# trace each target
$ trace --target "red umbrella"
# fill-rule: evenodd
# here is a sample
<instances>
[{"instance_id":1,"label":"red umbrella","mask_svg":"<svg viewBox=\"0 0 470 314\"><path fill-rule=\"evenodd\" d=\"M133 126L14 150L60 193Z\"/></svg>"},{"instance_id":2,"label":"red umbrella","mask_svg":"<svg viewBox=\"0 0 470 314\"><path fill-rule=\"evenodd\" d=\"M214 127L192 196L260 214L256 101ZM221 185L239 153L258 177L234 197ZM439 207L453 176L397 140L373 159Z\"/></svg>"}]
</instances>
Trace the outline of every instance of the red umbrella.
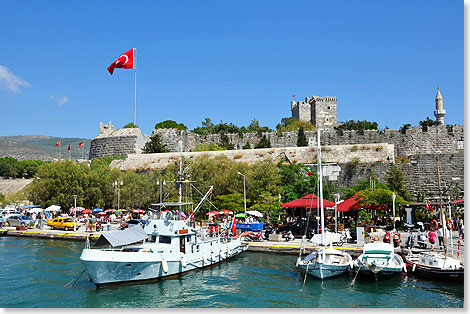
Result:
<instances>
[{"instance_id":1,"label":"red umbrella","mask_svg":"<svg viewBox=\"0 0 470 314\"><path fill-rule=\"evenodd\" d=\"M74 212L80 211L80 212L86 209L82 207L76 207L71 210Z\"/></svg>"},{"instance_id":2,"label":"red umbrella","mask_svg":"<svg viewBox=\"0 0 470 314\"><path fill-rule=\"evenodd\" d=\"M106 212L102 211L104 212L100 212L96 214L102 215L106 215Z\"/></svg>"},{"instance_id":3,"label":"red umbrella","mask_svg":"<svg viewBox=\"0 0 470 314\"><path fill-rule=\"evenodd\" d=\"M219 211L211 211L206 214L208 215L219 215Z\"/></svg>"},{"instance_id":4,"label":"red umbrella","mask_svg":"<svg viewBox=\"0 0 470 314\"><path fill-rule=\"evenodd\" d=\"M117 209L113 209L109 208L111 209L106 209L105 212L107 213L111 212L115 212L116 210Z\"/></svg>"},{"instance_id":5,"label":"red umbrella","mask_svg":"<svg viewBox=\"0 0 470 314\"><path fill-rule=\"evenodd\" d=\"M89 209L86 209L82 211L82 214L87 214L93 212Z\"/></svg>"},{"instance_id":6,"label":"red umbrella","mask_svg":"<svg viewBox=\"0 0 470 314\"><path fill-rule=\"evenodd\" d=\"M310 209L316 209L320 207L320 199L317 195L309 194L299 199L288 202L281 204L282 207L304 207ZM324 199L323 200L323 205L325 208L328 207L334 207L335 203L331 201Z\"/></svg>"},{"instance_id":7,"label":"red umbrella","mask_svg":"<svg viewBox=\"0 0 470 314\"><path fill-rule=\"evenodd\" d=\"M145 213L145 211L141 209L133 209L132 212L135 213Z\"/></svg>"},{"instance_id":8,"label":"red umbrella","mask_svg":"<svg viewBox=\"0 0 470 314\"><path fill-rule=\"evenodd\" d=\"M355 199L355 196L352 196L352 197L340 203L338 203L337 208L338 211L347 211L361 208L360 203L360 201Z\"/></svg>"},{"instance_id":9,"label":"red umbrella","mask_svg":"<svg viewBox=\"0 0 470 314\"><path fill-rule=\"evenodd\" d=\"M229 210L223 210L218 212L220 213L218 214L229 215L233 214L233 212Z\"/></svg>"}]
</instances>

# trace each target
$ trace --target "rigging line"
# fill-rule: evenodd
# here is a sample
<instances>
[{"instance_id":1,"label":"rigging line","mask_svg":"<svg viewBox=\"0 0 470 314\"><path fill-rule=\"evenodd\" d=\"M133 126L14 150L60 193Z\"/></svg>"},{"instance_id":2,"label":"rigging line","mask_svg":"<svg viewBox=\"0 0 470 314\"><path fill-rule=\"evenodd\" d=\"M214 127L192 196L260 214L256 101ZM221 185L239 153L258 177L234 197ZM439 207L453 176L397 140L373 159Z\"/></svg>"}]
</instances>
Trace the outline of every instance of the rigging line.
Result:
<instances>
[{"instance_id":1,"label":"rigging line","mask_svg":"<svg viewBox=\"0 0 470 314\"><path fill-rule=\"evenodd\" d=\"M209 204L213 206L215 209L219 210L210 200L206 199L205 201L209 202ZM201 193L194 185L190 184L197 192L201 194L201 196L203 196L205 195Z\"/></svg>"}]
</instances>

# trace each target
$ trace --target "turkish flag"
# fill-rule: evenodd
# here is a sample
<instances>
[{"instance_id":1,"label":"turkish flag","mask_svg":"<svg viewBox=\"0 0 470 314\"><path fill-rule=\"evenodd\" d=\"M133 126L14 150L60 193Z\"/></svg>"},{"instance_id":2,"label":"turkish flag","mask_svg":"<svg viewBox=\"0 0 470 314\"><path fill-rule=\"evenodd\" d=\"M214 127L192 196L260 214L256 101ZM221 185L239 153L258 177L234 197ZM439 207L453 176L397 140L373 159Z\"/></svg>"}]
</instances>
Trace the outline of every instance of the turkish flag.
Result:
<instances>
[{"instance_id":1,"label":"turkish flag","mask_svg":"<svg viewBox=\"0 0 470 314\"><path fill-rule=\"evenodd\" d=\"M60 140L54 145L55 146L60 146Z\"/></svg>"},{"instance_id":2,"label":"turkish flag","mask_svg":"<svg viewBox=\"0 0 470 314\"><path fill-rule=\"evenodd\" d=\"M236 233L236 225L235 218L234 216L232 223L231 229L233 233L234 236L238 235Z\"/></svg>"},{"instance_id":3,"label":"turkish flag","mask_svg":"<svg viewBox=\"0 0 470 314\"><path fill-rule=\"evenodd\" d=\"M68 149L70 152L71 148L71 145L69 144Z\"/></svg>"},{"instance_id":4,"label":"turkish flag","mask_svg":"<svg viewBox=\"0 0 470 314\"><path fill-rule=\"evenodd\" d=\"M296 98L296 95L291 96L294 98Z\"/></svg>"},{"instance_id":5,"label":"turkish flag","mask_svg":"<svg viewBox=\"0 0 470 314\"><path fill-rule=\"evenodd\" d=\"M427 200L426 203L426 208L432 212L433 212L433 209Z\"/></svg>"},{"instance_id":6,"label":"turkish flag","mask_svg":"<svg viewBox=\"0 0 470 314\"><path fill-rule=\"evenodd\" d=\"M84 147L84 142L80 142L78 145L78 147Z\"/></svg>"},{"instance_id":7,"label":"turkish flag","mask_svg":"<svg viewBox=\"0 0 470 314\"><path fill-rule=\"evenodd\" d=\"M118 59L115 61L107 68L110 74L112 75L115 68L132 69L134 68L134 48L132 48L132 49L120 55Z\"/></svg>"},{"instance_id":8,"label":"turkish flag","mask_svg":"<svg viewBox=\"0 0 470 314\"><path fill-rule=\"evenodd\" d=\"M312 169L308 168L308 176L311 176L311 170Z\"/></svg>"}]
</instances>

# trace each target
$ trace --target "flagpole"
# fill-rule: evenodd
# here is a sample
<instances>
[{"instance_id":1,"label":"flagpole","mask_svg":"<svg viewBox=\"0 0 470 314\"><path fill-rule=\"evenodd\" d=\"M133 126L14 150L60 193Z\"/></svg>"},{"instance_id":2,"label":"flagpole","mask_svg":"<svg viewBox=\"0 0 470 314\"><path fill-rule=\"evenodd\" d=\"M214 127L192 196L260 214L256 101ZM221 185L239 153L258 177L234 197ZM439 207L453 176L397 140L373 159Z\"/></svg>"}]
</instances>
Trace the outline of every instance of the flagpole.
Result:
<instances>
[{"instance_id":1,"label":"flagpole","mask_svg":"<svg viewBox=\"0 0 470 314\"><path fill-rule=\"evenodd\" d=\"M133 65L134 65L135 74L134 87L134 122L133 122L135 127L136 125L136 48L133 48L134 50L133 56L134 60L132 61L134 61Z\"/></svg>"}]
</instances>

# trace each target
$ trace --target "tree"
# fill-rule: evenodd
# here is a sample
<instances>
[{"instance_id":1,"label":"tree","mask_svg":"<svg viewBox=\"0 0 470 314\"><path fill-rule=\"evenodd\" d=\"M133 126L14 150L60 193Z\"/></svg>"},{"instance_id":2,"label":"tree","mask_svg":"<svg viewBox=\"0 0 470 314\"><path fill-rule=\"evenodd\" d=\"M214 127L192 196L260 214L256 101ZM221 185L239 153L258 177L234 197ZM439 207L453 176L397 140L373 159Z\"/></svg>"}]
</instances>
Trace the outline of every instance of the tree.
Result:
<instances>
[{"instance_id":1,"label":"tree","mask_svg":"<svg viewBox=\"0 0 470 314\"><path fill-rule=\"evenodd\" d=\"M427 116L426 120L419 121L419 125L421 126L423 132L427 132L428 131L428 127L436 126L441 125L441 123L440 121L432 120L428 117Z\"/></svg>"},{"instance_id":2,"label":"tree","mask_svg":"<svg viewBox=\"0 0 470 314\"><path fill-rule=\"evenodd\" d=\"M122 128L137 128L139 127L132 122L131 122L127 124Z\"/></svg>"},{"instance_id":3,"label":"tree","mask_svg":"<svg viewBox=\"0 0 470 314\"><path fill-rule=\"evenodd\" d=\"M387 189L381 188L373 189L369 189L363 190L357 193L355 199L360 200L360 205L368 210L376 209L376 214L384 216L391 211L393 207L393 203L392 196L393 191ZM396 195L395 204L405 204L407 203L400 195Z\"/></svg>"},{"instance_id":4,"label":"tree","mask_svg":"<svg viewBox=\"0 0 470 314\"><path fill-rule=\"evenodd\" d=\"M168 152L168 148L167 150L166 146L167 145L162 143L160 135L157 133L153 133L155 134L151 135L149 140L145 145L142 151L143 154L156 153L161 153Z\"/></svg>"},{"instance_id":5,"label":"tree","mask_svg":"<svg viewBox=\"0 0 470 314\"><path fill-rule=\"evenodd\" d=\"M297 146L299 147L303 147L308 146L308 141L305 134L304 130L305 129L301 126L298 131L297 138Z\"/></svg>"},{"instance_id":6,"label":"tree","mask_svg":"<svg viewBox=\"0 0 470 314\"><path fill-rule=\"evenodd\" d=\"M243 212L244 208L244 197L242 193L230 193L232 194L220 195L216 196L213 201L212 201L215 206L221 210L229 210L234 212L235 213ZM248 204L252 203L250 199L246 199L247 204Z\"/></svg>"},{"instance_id":7,"label":"tree","mask_svg":"<svg viewBox=\"0 0 470 314\"><path fill-rule=\"evenodd\" d=\"M183 130L187 130L187 127L182 123L177 123L176 121L170 120L167 120L160 122L155 125L155 129L172 129Z\"/></svg>"},{"instance_id":8,"label":"tree","mask_svg":"<svg viewBox=\"0 0 470 314\"><path fill-rule=\"evenodd\" d=\"M400 128L399 130L401 132L399 133L406 134L406 132L409 128L410 130L411 124L407 123L408 124L403 124Z\"/></svg>"},{"instance_id":9,"label":"tree","mask_svg":"<svg viewBox=\"0 0 470 314\"><path fill-rule=\"evenodd\" d=\"M223 148L227 150L231 150L235 149L234 145L231 142L229 138L225 133L221 133L220 140L221 140L221 144L220 144Z\"/></svg>"},{"instance_id":10,"label":"tree","mask_svg":"<svg viewBox=\"0 0 470 314\"><path fill-rule=\"evenodd\" d=\"M261 139L260 142L257 143L254 148L256 149L261 148L271 148L271 144L269 139L263 134Z\"/></svg>"},{"instance_id":11,"label":"tree","mask_svg":"<svg viewBox=\"0 0 470 314\"><path fill-rule=\"evenodd\" d=\"M365 120L360 121L360 120L354 121L356 120L351 120L344 122L334 127L334 128L341 136L343 132L345 130L354 130L359 131L360 134L364 134L364 130L378 130L378 123L376 122L372 122Z\"/></svg>"},{"instance_id":12,"label":"tree","mask_svg":"<svg viewBox=\"0 0 470 314\"><path fill-rule=\"evenodd\" d=\"M291 201L302 197L306 195L311 193L316 194L315 192L317 187L317 176L316 172L312 172L310 176L308 176L308 171L307 167L301 164L291 164L287 165L279 165L280 185L282 189L282 193L283 197L282 201L285 202Z\"/></svg>"},{"instance_id":13,"label":"tree","mask_svg":"<svg viewBox=\"0 0 470 314\"><path fill-rule=\"evenodd\" d=\"M251 149L252 148L250 143L247 141L246 144L241 148L244 149Z\"/></svg>"},{"instance_id":14,"label":"tree","mask_svg":"<svg viewBox=\"0 0 470 314\"><path fill-rule=\"evenodd\" d=\"M371 172L368 179L363 180L359 181L356 185L348 187L349 188L342 188L342 192L345 194L345 198L349 198L356 194L357 192L368 189L373 187L381 189L389 189L388 185L384 184L378 182L378 179L375 173Z\"/></svg>"},{"instance_id":15,"label":"tree","mask_svg":"<svg viewBox=\"0 0 470 314\"><path fill-rule=\"evenodd\" d=\"M247 196L254 201L259 201L261 194L268 194L272 196L278 196L282 191L280 184L280 174L278 169L276 165L270 161L259 161L251 166L251 172L246 174L247 192Z\"/></svg>"},{"instance_id":16,"label":"tree","mask_svg":"<svg viewBox=\"0 0 470 314\"><path fill-rule=\"evenodd\" d=\"M391 190L395 191L397 193L401 196L407 201L411 200L411 196L410 192L406 189L406 178L403 172L395 166L394 166L388 170L386 174L386 177L387 183Z\"/></svg>"}]
</instances>

